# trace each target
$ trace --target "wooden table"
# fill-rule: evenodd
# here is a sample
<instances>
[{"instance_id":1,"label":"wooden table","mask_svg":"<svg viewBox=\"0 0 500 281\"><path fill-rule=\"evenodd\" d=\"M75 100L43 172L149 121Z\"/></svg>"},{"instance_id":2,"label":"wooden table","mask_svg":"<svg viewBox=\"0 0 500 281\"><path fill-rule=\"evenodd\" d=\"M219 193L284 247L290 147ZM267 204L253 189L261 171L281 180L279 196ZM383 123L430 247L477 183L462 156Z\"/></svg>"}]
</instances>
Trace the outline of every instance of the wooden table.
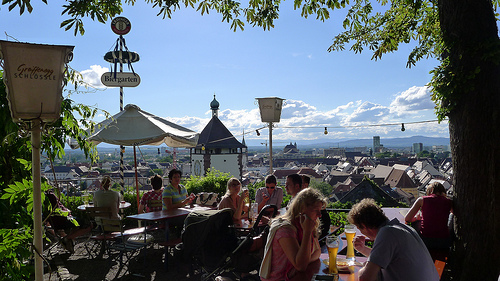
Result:
<instances>
[{"instance_id":1,"label":"wooden table","mask_svg":"<svg viewBox=\"0 0 500 281\"><path fill-rule=\"evenodd\" d=\"M335 280L334 276L328 273L328 266L322 261L324 260L328 261L328 253L322 253L320 256L320 266L318 270L311 276L311 280ZM358 273L361 267L362 266L351 266L348 271L340 271L338 275L338 281L358 281ZM356 261L362 263L366 262L367 258L365 257L356 257ZM338 258L345 258L345 255L338 255Z\"/></svg>"},{"instance_id":2,"label":"wooden table","mask_svg":"<svg viewBox=\"0 0 500 281\"><path fill-rule=\"evenodd\" d=\"M87 207L94 207L94 205L93 203L90 203L86 204L80 205L76 208L81 211L85 211ZM127 208L131 206L131 203L123 201L121 201L119 207L119 209L123 209Z\"/></svg>"}]
</instances>

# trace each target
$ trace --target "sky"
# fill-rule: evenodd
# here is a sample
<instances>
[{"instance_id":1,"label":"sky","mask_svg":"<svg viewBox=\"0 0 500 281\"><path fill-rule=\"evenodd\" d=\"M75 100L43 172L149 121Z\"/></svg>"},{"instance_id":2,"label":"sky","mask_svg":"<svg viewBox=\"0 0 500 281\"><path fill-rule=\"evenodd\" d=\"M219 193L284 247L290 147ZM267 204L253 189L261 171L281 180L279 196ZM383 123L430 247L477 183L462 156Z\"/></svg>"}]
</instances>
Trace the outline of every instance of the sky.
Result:
<instances>
[{"instance_id":1,"label":"sky","mask_svg":"<svg viewBox=\"0 0 500 281\"><path fill-rule=\"evenodd\" d=\"M359 55L349 51L333 52L327 51L335 35L342 31L343 11L332 13L331 18L323 22L311 17L307 19L300 17L300 10L293 10L293 2L282 2L279 19L275 21L275 27L269 31L246 24L244 31L233 32L220 15L214 12L202 16L192 8L182 8L173 13L172 19L157 16L157 10L143 1L137 1L134 6L124 5L122 15L131 22L131 31L124 36L128 50L139 53L140 61L133 64L133 69L141 78L140 86L124 88L124 104L135 104L143 110L198 132L202 131L211 118L210 103L215 96L220 105L219 118L240 142L244 134L247 145L258 145L268 141L268 128L259 130L259 137L254 130L268 125L261 122L256 98L275 97L285 99L280 122L275 124L272 132L273 144L307 141L320 143L373 137L398 138L419 135L431 137L449 137L448 122L419 122L437 120L427 84L431 79L430 71L439 64L432 58L418 62L413 68L406 68L406 61L412 46L401 46L398 52L384 55L381 60L372 60L368 49ZM75 46L70 67L82 74L86 82L93 86L85 93L62 93L78 103L94 106L113 115L119 112L119 88L107 88L100 83L100 75L115 67L104 60L105 53L114 49L118 37L111 29L110 19L104 24L84 18L85 36L74 36L73 30L65 31L58 26L69 16L61 16L61 1L49 1L47 6L40 1L33 1L34 12L19 15L19 8L9 12L7 4L0 6L0 40ZM99 114L95 121L103 121L105 114ZM404 133L399 125L384 125L406 123ZM125 65L124 72L131 72Z\"/></svg>"}]
</instances>

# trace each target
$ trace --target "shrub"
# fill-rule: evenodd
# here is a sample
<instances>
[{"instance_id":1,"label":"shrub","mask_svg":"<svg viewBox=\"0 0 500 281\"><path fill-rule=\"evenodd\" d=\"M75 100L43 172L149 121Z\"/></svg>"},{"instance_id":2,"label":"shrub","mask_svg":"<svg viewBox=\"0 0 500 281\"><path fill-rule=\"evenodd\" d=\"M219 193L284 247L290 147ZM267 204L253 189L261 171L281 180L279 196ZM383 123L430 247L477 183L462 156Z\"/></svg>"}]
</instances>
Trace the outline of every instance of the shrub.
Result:
<instances>
[{"instance_id":1,"label":"shrub","mask_svg":"<svg viewBox=\"0 0 500 281\"><path fill-rule=\"evenodd\" d=\"M227 182L232 176L228 173L221 172L215 169L208 169L206 175L203 177L199 177L192 175L190 177L186 182L185 186L188 192L188 193L192 193L197 194L201 192L210 192L217 193L221 198L226 192L227 186Z\"/></svg>"}]
</instances>

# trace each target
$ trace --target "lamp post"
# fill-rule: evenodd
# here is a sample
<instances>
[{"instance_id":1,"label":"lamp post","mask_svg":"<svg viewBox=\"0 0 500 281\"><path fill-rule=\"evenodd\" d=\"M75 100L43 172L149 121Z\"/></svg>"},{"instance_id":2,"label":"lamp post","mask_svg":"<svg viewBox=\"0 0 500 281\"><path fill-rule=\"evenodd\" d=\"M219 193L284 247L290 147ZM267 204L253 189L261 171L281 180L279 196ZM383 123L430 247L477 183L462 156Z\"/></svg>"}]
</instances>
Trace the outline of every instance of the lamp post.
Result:
<instances>
[{"instance_id":1,"label":"lamp post","mask_svg":"<svg viewBox=\"0 0 500 281\"><path fill-rule=\"evenodd\" d=\"M35 280L43 281L43 263L40 255L43 251L41 184L40 149L41 131L43 123L57 121L60 116L63 82L65 66L72 58L73 46L48 45L12 42L0 40L0 64L4 69L4 82L6 86L9 105L14 122L31 122L32 162L33 190L34 236L33 242L35 249Z\"/></svg>"},{"instance_id":2,"label":"lamp post","mask_svg":"<svg viewBox=\"0 0 500 281\"><path fill-rule=\"evenodd\" d=\"M264 98L255 98L258 100L259 108L261 116L261 122L268 122L269 130L269 154L270 174L274 173L273 172L272 151L272 134L273 122L279 122L280 120L281 113L283 101L284 99L276 97L268 97Z\"/></svg>"}]
</instances>

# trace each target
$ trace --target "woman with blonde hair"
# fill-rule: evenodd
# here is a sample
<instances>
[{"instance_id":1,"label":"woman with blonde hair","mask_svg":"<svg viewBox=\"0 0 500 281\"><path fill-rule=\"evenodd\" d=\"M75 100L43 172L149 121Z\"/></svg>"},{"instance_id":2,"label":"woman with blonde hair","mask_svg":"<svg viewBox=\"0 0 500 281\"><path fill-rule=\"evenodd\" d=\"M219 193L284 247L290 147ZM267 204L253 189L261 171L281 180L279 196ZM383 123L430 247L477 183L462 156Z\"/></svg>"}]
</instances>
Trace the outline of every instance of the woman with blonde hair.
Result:
<instances>
[{"instance_id":1,"label":"woman with blonde hair","mask_svg":"<svg viewBox=\"0 0 500 281\"><path fill-rule=\"evenodd\" d=\"M261 280L267 281L290 280L303 280L303 275L307 268L314 262L318 260L321 252L318 240L320 229L320 223L321 211L327 202L325 197L318 191L312 188L307 188L299 192L296 196L285 214L271 221L271 226L260 271Z\"/></svg>"},{"instance_id":2,"label":"woman with blonde hair","mask_svg":"<svg viewBox=\"0 0 500 281\"><path fill-rule=\"evenodd\" d=\"M248 198L249 194L248 190L244 190L240 197L239 193L241 189L241 182L236 178L230 178L227 183L227 189L226 194L222 197L221 201L218 206L219 210L226 208L230 208L234 211L233 218L235 221L239 221L243 217L248 216L248 206L245 206L244 201L245 198Z\"/></svg>"}]
</instances>

